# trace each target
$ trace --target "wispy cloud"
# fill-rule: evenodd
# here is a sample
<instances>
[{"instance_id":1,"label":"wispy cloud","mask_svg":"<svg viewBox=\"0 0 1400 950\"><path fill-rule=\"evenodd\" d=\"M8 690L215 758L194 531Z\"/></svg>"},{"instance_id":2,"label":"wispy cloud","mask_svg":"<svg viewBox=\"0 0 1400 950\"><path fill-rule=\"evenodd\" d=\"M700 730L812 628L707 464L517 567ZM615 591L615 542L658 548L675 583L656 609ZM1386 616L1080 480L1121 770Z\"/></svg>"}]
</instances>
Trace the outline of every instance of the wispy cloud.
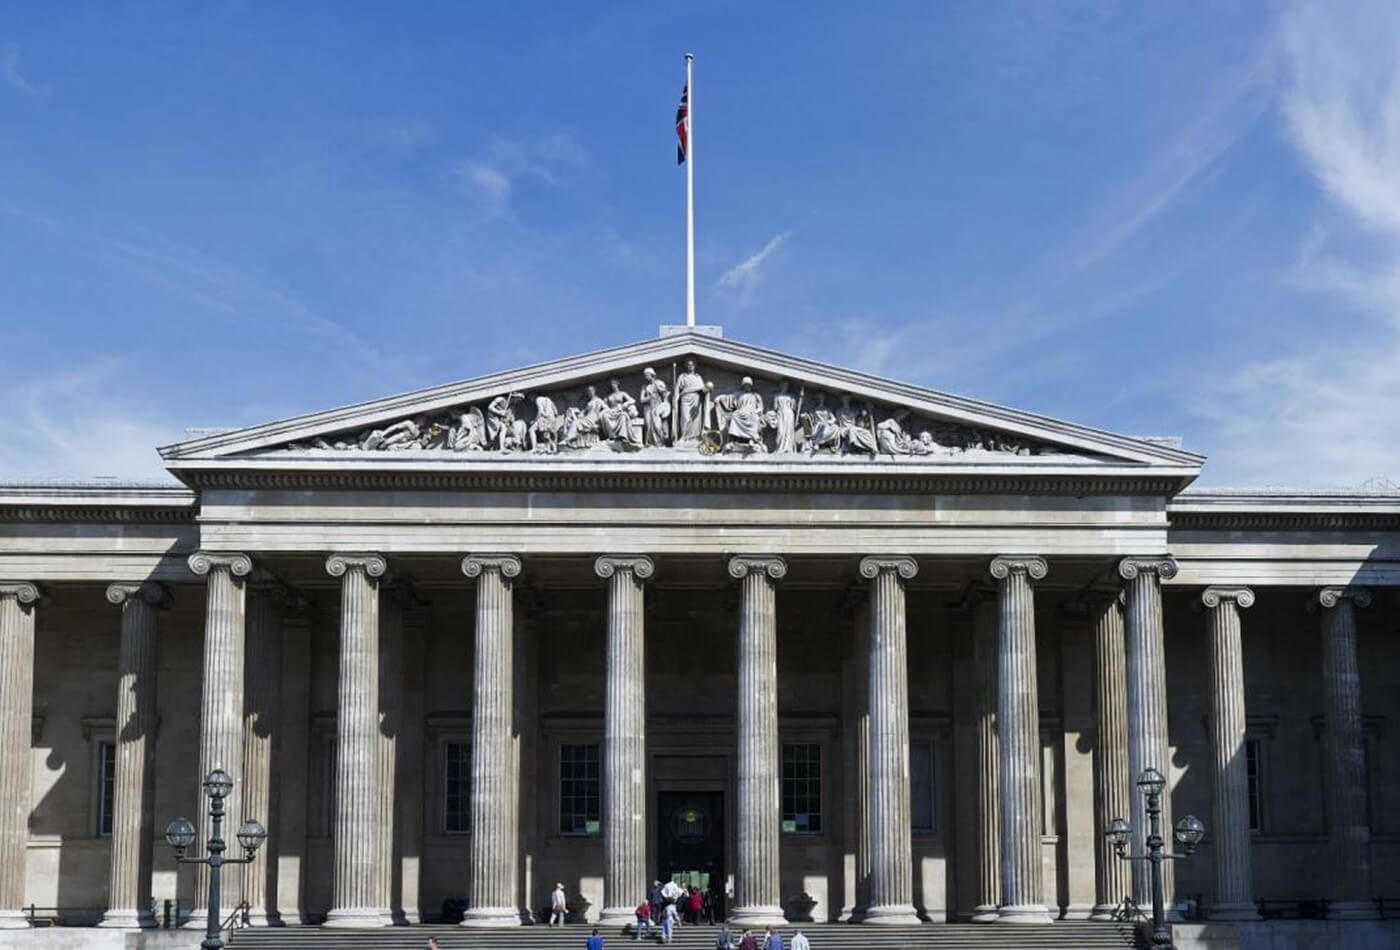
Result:
<instances>
[{"instance_id":1,"label":"wispy cloud","mask_svg":"<svg viewBox=\"0 0 1400 950\"><path fill-rule=\"evenodd\" d=\"M27 95L36 96L44 94L47 89L28 78L23 71L19 48L13 43L0 44L0 75L9 86Z\"/></svg>"},{"instance_id":2,"label":"wispy cloud","mask_svg":"<svg viewBox=\"0 0 1400 950\"><path fill-rule=\"evenodd\" d=\"M499 214L508 211L514 185L523 179L532 179L552 187L558 187L570 171L587 164L589 155L576 140L565 132L554 131L542 134L511 135L492 133L486 137L477 154L458 163L455 172L458 184L463 193L476 202L488 213Z\"/></svg>"},{"instance_id":3,"label":"wispy cloud","mask_svg":"<svg viewBox=\"0 0 1400 950\"><path fill-rule=\"evenodd\" d=\"M474 160L467 160L460 164L457 171L459 185L465 194L479 202L487 211L498 212L504 210L508 204L511 190L511 178L499 169Z\"/></svg>"},{"instance_id":4,"label":"wispy cloud","mask_svg":"<svg viewBox=\"0 0 1400 950\"><path fill-rule=\"evenodd\" d=\"M792 233L789 229L775 235L765 243L763 247L733 266L720 276L717 282L717 286L727 291L737 293L741 299L746 299L756 290L762 279L766 266L783 245L787 243Z\"/></svg>"}]
</instances>

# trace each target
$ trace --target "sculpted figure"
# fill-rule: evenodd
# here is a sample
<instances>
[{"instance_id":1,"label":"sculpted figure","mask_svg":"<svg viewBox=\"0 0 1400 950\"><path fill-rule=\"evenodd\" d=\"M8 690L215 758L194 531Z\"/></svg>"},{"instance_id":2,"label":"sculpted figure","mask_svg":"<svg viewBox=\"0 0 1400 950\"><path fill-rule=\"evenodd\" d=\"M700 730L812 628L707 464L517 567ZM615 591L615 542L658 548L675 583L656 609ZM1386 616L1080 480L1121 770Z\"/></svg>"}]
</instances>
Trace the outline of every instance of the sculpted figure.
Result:
<instances>
[{"instance_id":1,"label":"sculpted figure","mask_svg":"<svg viewBox=\"0 0 1400 950\"><path fill-rule=\"evenodd\" d=\"M611 391L599 413L600 431L604 438L618 442L628 448L638 448L642 447L641 432L632 422L638 418L637 402L630 394L622 390L618 381L614 379L610 381Z\"/></svg>"},{"instance_id":2,"label":"sculpted figure","mask_svg":"<svg viewBox=\"0 0 1400 950\"><path fill-rule=\"evenodd\" d=\"M727 445L744 447L753 451L767 452L761 436L765 424L762 398L755 390L751 377L743 377L739 392L721 395L714 400Z\"/></svg>"},{"instance_id":3,"label":"sculpted figure","mask_svg":"<svg viewBox=\"0 0 1400 950\"><path fill-rule=\"evenodd\" d=\"M659 378L652 368L648 367L642 372L645 380L640 400L643 407L644 435L646 444L652 446L665 446L668 442L670 431L669 421L671 412L669 393L663 380Z\"/></svg>"},{"instance_id":4,"label":"sculpted figure","mask_svg":"<svg viewBox=\"0 0 1400 950\"><path fill-rule=\"evenodd\" d=\"M421 434L420 420L404 419L385 428L372 430L362 441L360 448L367 450L387 450L417 447L417 441Z\"/></svg>"},{"instance_id":5,"label":"sculpted figure","mask_svg":"<svg viewBox=\"0 0 1400 950\"><path fill-rule=\"evenodd\" d=\"M858 411L851 406L851 395L842 395L841 400L841 407L837 414L838 423L841 428L843 444L846 451L856 453L876 454L876 447L875 435L871 423L867 421L868 413L864 410Z\"/></svg>"},{"instance_id":6,"label":"sculpted figure","mask_svg":"<svg viewBox=\"0 0 1400 950\"><path fill-rule=\"evenodd\" d=\"M816 405L811 412L803 414L803 427L805 431L804 450L810 454L821 452L840 452L842 431L835 414L826 405L826 394L819 392L816 397Z\"/></svg>"},{"instance_id":7,"label":"sculpted figure","mask_svg":"<svg viewBox=\"0 0 1400 950\"><path fill-rule=\"evenodd\" d=\"M531 450L537 452L556 452L558 440L563 421L553 400L547 396L537 396L535 400L536 406L536 417L529 425L528 432Z\"/></svg>"},{"instance_id":8,"label":"sculpted figure","mask_svg":"<svg viewBox=\"0 0 1400 950\"><path fill-rule=\"evenodd\" d=\"M526 424L521 420L515 419L514 405L523 400L525 395L517 392L495 397L489 404L486 411L487 433L489 441L495 445L498 450L505 452L524 447L527 440Z\"/></svg>"},{"instance_id":9,"label":"sculpted figure","mask_svg":"<svg viewBox=\"0 0 1400 950\"><path fill-rule=\"evenodd\" d=\"M779 453L792 453L797 451L799 398L791 395L788 380L781 380L777 392L774 397L773 412L773 422L776 433L775 451Z\"/></svg>"},{"instance_id":10,"label":"sculpted figure","mask_svg":"<svg viewBox=\"0 0 1400 950\"><path fill-rule=\"evenodd\" d=\"M696 370L696 363L692 358L685 361L685 371L677 377L674 398L673 427L673 444L677 446L692 446L699 443L704 425L704 409L706 393L706 383Z\"/></svg>"},{"instance_id":11,"label":"sculpted figure","mask_svg":"<svg viewBox=\"0 0 1400 950\"><path fill-rule=\"evenodd\" d=\"M890 417L880 422L876 427L876 441L880 453L891 455L903 455L912 454L911 441L902 423L908 416L907 410L901 408Z\"/></svg>"},{"instance_id":12,"label":"sculpted figure","mask_svg":"<svg viewBox=\"0 0 1400 950\"><path fill-rule=\"evenodd\" d=\"M458 416L457 425L450 431L447 446L454 451L480 451L486 447L486 429L484 416L480 408L473 406Z\"/></svg>"}]
</instances>

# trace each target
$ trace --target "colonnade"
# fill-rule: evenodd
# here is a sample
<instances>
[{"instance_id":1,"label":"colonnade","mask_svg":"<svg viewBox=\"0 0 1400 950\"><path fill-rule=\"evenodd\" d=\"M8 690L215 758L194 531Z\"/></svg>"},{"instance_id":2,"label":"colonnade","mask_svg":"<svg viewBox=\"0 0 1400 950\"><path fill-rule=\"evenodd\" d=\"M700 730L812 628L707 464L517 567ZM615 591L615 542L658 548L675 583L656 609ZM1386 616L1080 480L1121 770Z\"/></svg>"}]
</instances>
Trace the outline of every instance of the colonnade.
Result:
<instances>
[{"instance_id":1,"label":"colonnade","mask_svg":"<svg viewBox=\"0 0 1400 950\"><path fill-rule=\"evenodd\" d=\"M1045 558L1020 554L993 557L986 568L997 586L996 627L972 631L978 702L977 918L1015 923L1048 923L1041 869L1040 750L1034 588L1050 571ZM380 597L388 562L376 553L332 553L325 568L341 585L332 903L327 925L368 929L389 923L395 747L380 720L397 708L395 660L381 637ZM220 767L238 779L228 808L231 817L275 807L276 657L285 594L242 553L198 553L190 558L191 571L207 578L198 775ZM920 568L913 557L880 555L861 559L858 571L869 588L861 660L865 754L856 779L864 898L856 916L869 924L917 924L912 880L906 586ZM522 922L517 870L520 772L515 737L513 585L523 572L518 556L467 555L460 568L476 584L467 926L507 927ZM736 846L733 921L748 927L782 922L779 871L781 811L777 701L776 588L788 571L782 556L758 554L731 557L727 571L738 585ZM1122 593L1100 599L1093 616L1096 723L1095 820L1133 813L1133 776L1149 766L1169 775L1161 582L1177 572L1170 557L1122 559ZM608 584L602 796L603 922L626 923L647 882L644 585L656 571L649 556L599 556L594 569ZM114 583L107 598L121 609L116 781L107 927L150 927L157 624L168 592L152 583ZM1370 603L1366 591L1328 587L1315 593L1323 646L1324 746L1333 916L1372 916L1355 610ZM1248 587L1208 587L1199 596L1209 616L1213 811L1209 827L1215 863L1215 918L1246 919L1254 915L1248 819L1241 614L1255 599ZM42 594L32 582L0 584L0 927L23 926L35 616ZM1108 917L1129 891L1145 903L1145 888L1101 842L1096 853L1096 917ZM275 916L276 880L259 860L243 875L225 875L225 904L247 899L258 924Z\"/></svg>"}]
</instances>

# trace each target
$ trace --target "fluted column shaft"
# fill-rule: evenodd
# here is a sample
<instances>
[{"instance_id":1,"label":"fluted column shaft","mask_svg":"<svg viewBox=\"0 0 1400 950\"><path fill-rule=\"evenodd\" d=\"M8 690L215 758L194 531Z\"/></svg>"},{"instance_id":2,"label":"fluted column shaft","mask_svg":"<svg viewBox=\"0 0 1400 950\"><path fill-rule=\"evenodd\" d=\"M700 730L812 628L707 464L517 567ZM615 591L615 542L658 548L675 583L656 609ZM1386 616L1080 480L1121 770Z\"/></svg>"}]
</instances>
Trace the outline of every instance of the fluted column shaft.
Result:
<instances>
[{"instance_id":1,"label":"fluted column shaft","mask_svg":"<svg viewBox=\"0 0 1400 950\"><path fill-rule=\"evenodd\" d=\"M331 907L325 923L327 927L374 928L384 925L379 911L380 875L388 870L379 861L381 805L378 699L379 663L379 580L387 570L386 560L377 554L333 554L325 562L328 573L341 577L341 607L335 777L336 801Z\"/></svg>"},{"instance_id":2,"label":"fluted column shaft","mask_svg":"<svg viewBox=\"0 0 1400 950\"><path fill-rule=\"evenodd\" d=\"M997 661L997 710L1001 855L1000 866L1001 897L997 920L1012 923L1047 923L1051 920L1044 902L1041 867L1042 818L1039 760L1040 750L1035 621L1032 582L1047 576L1047 562L1035 556L999 556L991 562L990 573L998 582Z\"/></svg>"},{"instance_id":3,"label":"fluted column shaft","mask_svg":"<svg viewBox=\"0 0 1400 950\"><path fill-rule=\"evenodd\" d=\"M775 582L786 574L787 566L783 558L741 556L730 559L729 571L741 584L737 648L737 723L738 745L735 905L729 919L742 926L755 927L785 923L780 894L779 855L781 818L780 761L777 710L777 643Z\"/></svg>"},{"instance_id":4,"label":"fluted column shaft","mask_svg":"<svg viewBox=\"0 0 1400 950\"><path fill-rule=\"evenodd\" d=\"M998 679L997 664L997 615L991 604L982 604L973 609L972 648L976 703L975 740L977 764L975 807L973 817L977 839L976 896L973 919L979 923L997 920L1000 895L999 755L997 723Z\"/></svg>"},{"instance_id":5,"label":"fluted column shaft","mask_svg":"<svg viewBox=\"0 0 1400 950\"><path fill-rule=\"evenodd\" d=\"M189 558L189 566L196 575L207 575L200 729L198 842L206 842L212 834L202 782L211 771L222 768L235 782L225 801L226 827L236 828L247 817L265 818L245 815L242 803L245 778L243 763L243 721L245 698L246 603L245 580L252 570L252 560L243 554L197 552ZM195 864L195 898L187 926L204 930L207 917L208 867ZM241 876L237 872L222 875L221 909L234 908L241 902Z\"/></svg>"},{"instance_id":6,"label":"fluted column shaft","mask_svg":"<svg viewBox=\"0 0 1400 950\"><path fill-rule=\"evenodd\" d=\"M1165 642L1161 597L1161 580L1176 576L1177 563L1169 558L1126 558L1119 563L1119 576L1124 580L1126 645L1125 660L1129 739L1129 770L1131 783L1148 767L1157 770L1168 782L1161 799L1163 829L1171 829L1171 767L1167 725ZM1152 899L1150 874L1145 862L1132 862L1133 896L1140 906L1150 906ZM1133 814L1125 816L1133 828L1133 853L1146 853L1146 829L1139 795L1132 803ZM1175 902L1173 861L1163 863L1161 873L1167 908Z\"/></svg>"},{"instance_id":7,"label":"fluted column shaft","mask_svg":"<svg viewBox=\"0 0 1400 950\"><path fill-rule=\"evenodd\" d=\"M1366 771L1355 608L1368 606L1372 597L1363 589L1323 588L1316 597L1322 614L1324 786L1327 804L1329 867L1329 917L1341 919L1362 919L1377 917L1377 908L1371 899L1370 832L1366 806Z\"/></svg>"},{"instance_id":8,"label":"fluted column shaft","mask_svg":"<svg viewBox=\"0 0 1400 950\"><path fill-rule=\"evenodd\" d=\"M37 587L29 582L0 582L0 929L24 928L29 925L24 914L28 823L31 806L31 756L32 734L35 608L39 595Z\"/></svg>"},{"instance_id":9,"label":"fluted column shaft","mask_svg":"<svg viewBox=\"0 0 1400 950\"><path fill-rule=\"evenodd\" d=\"M596 559L595 572L609 582L606 642L606 669L602 779L602 825L604 860L604 903L600 919L606 924L622 926L634 920L633 909L647 892L646 846L647 842L646 731L644 623L644 582L652 576L655 566L644 556L606 556Z\"/></svg>"},{"instance_id":10,"label":"fluted column shaft","mask_svg":"<svg viewBox=\"0 0 1400 950\"><path fill-rule=\"evenodd\" d=\"M1093 616L1096 737L1094 752L1095 822L1100 833L1115 818L1133 819L1129 769L1124 618L1121 598L1114 596L1097 605ZM1110 921L1124 899L1131 896L1132 878L1129 863L1118 858L1107 839L1099 833L1095 844L1096 899L1091 918Z\"/></svg>"},{"instance_id":11,"label":"fluted column shaft","mask_svg":"<svg viewBox=\"0 0 1400 950\"><path fill-rule=\"evenodd\" d=\"M249 924L260 927L279 922L277 905L278 843L280 828L277 816L279 778L278 754L281 746L282 638L283 611L289 594L275 581L266 578L252 582L247 599L247 674L244 734L244 771L243 806L246 816L264 822L270 834L259 859L242 867L243 900L249 905Z\"/></svg>"},{"instance_id":12,"label":"fluted column shaft","mask_svg":"<svg viewBox=\"0 0 1400 950\"><path fill-rule=\"evenodd\" d=\"M378 907L380 914L387 926L403 916L401 893L401 869L395 874L398 859L399 807L397 776L398 747L403 701L403 657L404 611L397 595L381 599L379 658L379 693L378 712L379 728L377 732L380 819L377 858L380 866Z\"/></svg>"},{"instance_id":13,"label":"fluted column shaft","mask_svg":"<svg viewBox=\"0 0 1400 950\"><path fill-rule=\"evenodd\" d=\"M151 910L151 886L154 816L155 733L157 721L157 609L167 596L159 585L148 583L121 583L109 585L106 599L122 608L116 722L116 742L108 905L100 926L135 929L157 926Z\"/></svg>"},{"instance_id":14,"label":"fluted column shaft","mask_svg":"<svg viewBox=\"0 0 1400 950\"><path fill-rule=\"evenodd\" d=\"M860 562L860 574L870 581L869 616L869 790L870 856L869 901L861 922L881 924L919 924L913 905L909 767L907 635L904 582L917 575L917 563L909 557L867 557Z\"/></svg>"},{"instance_id":15,"label":"fluted column shaft","mask_svg":"<svg viewBox=\"0 0 1400 950\"><path fill-rule=\"evenodd\" d=\"M517 899L518 797L515 760L513 702L513 644L514 640L513 579L520 575L521 562L513 556L469 557L463 560L463 573L477 580L472 725L470 876L464 926L501 927L521 924Z\"/></svg>"},{"instance_id":16,"label":"fluted column shaft","mask_svg":"<svg viewBox=\"0 0 1400 950\"><path fill-rule=\"evenodd\" d=\"M1253 899L1251 841L1249 825L1248 781L1245 754L1246 719L1240 609L1253 605L1254 592L1244 587L1210 587L1202 593L1202 602L1209 611L1210 633L1211 723L1211 746L1213 762L1212 837L1215 877L1214 899L1208 911L1211 919L1246 920L1259 918Z\"/></svg>"}]
</instances>

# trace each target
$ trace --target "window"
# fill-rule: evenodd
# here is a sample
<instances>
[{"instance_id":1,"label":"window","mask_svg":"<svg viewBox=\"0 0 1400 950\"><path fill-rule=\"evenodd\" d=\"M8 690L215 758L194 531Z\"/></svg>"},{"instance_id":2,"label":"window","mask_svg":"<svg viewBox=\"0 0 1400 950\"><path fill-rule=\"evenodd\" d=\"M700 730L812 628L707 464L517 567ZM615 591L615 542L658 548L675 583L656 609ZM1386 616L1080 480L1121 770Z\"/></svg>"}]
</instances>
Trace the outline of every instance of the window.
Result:
<instances>
[{"instance_id":1,"label":"window","mask_svg":"<svg viewBox=\"0 0 1400 950\"><path fill-rule=\"evenodd\" d=\"M471 756L468 743L449 741L443 744L443 833L451 835L470 834L470 796Z\"/></svg>"},{"instance_id":2,"label":"window","mask_svg":"<svg viewBox=\"0 0 1400 950\"><path fill-rule=\"evenodd\" d=\"M116 748L114 742L100 742L99 746L98 759L98 791L99 799L97 813L97 835L104 838L111 837L113 832L114 800L114 786L116 759Z\"/></svg>"},{"instance_id":3,"label":"window","mask_svg":"<svg viewBox=\"0 0 1400 950\"><path fill-rule=\"evenodd\" d=\"M1244 744L1247 780L1249 830L1258 832L1262 830L1262 745L1259 739L1248 739Z\"/></svg>"},{"instance_id":4,"label":"window","mask_svg":"<svg viewBox=\"0 0 1400 950\"><path fill-rule=\"evenodd\" d=\"M786 833L818 833L822 832L821 815L821 745L816 743L785 743L782 747L782 771L781 778L782 800L782 831Z\"/></svg>"},{"instance_id":5,"label":"window","mask_svg":"<svg viewBox=\"0 0 1400 950\"><path fill-rule=\"evenodd\" d=\"M560 749L559 798L559 833L567 835L598 835L600 828L600 785L599 744L588 744L561 744Z\"/></svg>"},{"instance_id":6,"label":"window","mask_svg":"<svg viewBox=\"0 0 1400 950\"><path fill-rule=\"evenodd\" d=\"M935 832L933 766L934 758L932 742L913 742L910 747L911 789L911 818L912 830L916 833L929 834Z\"/></svg>"}]
</instances>

